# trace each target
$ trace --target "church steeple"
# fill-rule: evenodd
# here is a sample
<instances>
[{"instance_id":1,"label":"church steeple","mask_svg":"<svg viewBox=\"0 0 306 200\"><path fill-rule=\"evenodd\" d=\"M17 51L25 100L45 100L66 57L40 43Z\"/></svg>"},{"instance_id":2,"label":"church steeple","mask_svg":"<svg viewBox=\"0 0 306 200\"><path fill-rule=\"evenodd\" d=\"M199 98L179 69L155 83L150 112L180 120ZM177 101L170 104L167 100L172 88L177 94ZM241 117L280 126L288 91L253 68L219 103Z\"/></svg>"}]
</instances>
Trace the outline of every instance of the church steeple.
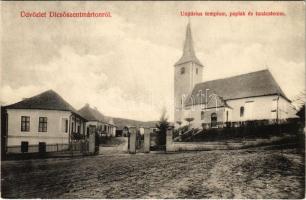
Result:
<instances>
[{"instance_id":1,"label":"church steeple","mask_svg":"<svg viewBox=\"0 0 306 200\"><path fill-rule=\"evenodd\" d=\"M175 63L175 66L178 65L189 62L193 62L201 66L203 66L199 60L197 58L194 50L192 37L190 25L190 20L187 25L186 34L185 42L184 45L183 54L179 61Z\"/></svg>"},{"instance_id":2,"label":"church steeple","mask_svg":"<svg viewBox=\"0 0 306 200\"><path fill-rule=\"evenodd\" d=\"M196 84L202 82L203 72L204 67L203 66L196 56L193 44L190 22L187 25L186 33L186 37L184 43L183 51L183 55L175 65L174 70L174 120L175 122L179 121L183 123L185 115L185 101L187 97L191 95L194 88Z\"/></svg>"}]
</instances>

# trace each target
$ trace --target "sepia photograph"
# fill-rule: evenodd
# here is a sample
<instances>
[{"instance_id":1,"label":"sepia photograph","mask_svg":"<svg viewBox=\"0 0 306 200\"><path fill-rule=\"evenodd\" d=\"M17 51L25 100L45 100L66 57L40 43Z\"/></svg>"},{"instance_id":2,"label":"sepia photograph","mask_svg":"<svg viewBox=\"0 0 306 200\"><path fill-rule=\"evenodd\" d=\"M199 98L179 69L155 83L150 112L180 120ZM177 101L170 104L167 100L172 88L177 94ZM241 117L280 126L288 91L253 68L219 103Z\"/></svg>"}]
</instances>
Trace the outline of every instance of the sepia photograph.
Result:
<instances>
[{"instance_id":1,"label":"sepia photograph","mask_svg":"<svg viewBox=\"0 0 306 200\"><path fill-rule=\"evenodd\" d=\"M305 102L306 98L305 79L305 1L85 1L1 1L0 97L1 113L1 198L6 199L259 199L305 199Z\"/></svg>"}]
</instances>

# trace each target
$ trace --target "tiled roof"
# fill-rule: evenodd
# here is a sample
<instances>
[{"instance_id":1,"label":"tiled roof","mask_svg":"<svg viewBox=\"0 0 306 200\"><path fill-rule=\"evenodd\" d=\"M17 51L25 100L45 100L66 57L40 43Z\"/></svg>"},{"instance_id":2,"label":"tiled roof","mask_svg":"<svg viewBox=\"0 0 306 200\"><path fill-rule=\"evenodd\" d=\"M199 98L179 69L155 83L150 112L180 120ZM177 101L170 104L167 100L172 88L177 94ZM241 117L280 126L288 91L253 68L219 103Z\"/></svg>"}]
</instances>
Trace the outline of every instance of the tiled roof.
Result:
<instances>
[{"instance_id":1,"label":"tiled roof","mask_svg":"<svg viewBox=\"0 0 306 200\"><path fill-rule=\"evenodd\" d=\"M90 104L87 104L79 110L78 111L83 117L89 121L96 121L103 122L105 123L114 125L113 121L111 117L104 116L100 111L95 108L92 108L88 105Z\"/></svg>"},{"instance_id":2,"label":"tiled roof","mask_svg":"<svg viewBox=\"0 0 306 200\"><path fill-rule=\"evenodd\" d=\"M76 110L58 94L54 91L53 90L49 90L42 93L32 97L28 98L25 99L19 102L6 106L5 107L5 108L10 109L37 109L54 110L71 111L78 114Z\"/></svg>"},{"instance_id":3,"label":"tiled roof","mask_svg":"<svg viewBox=\"0 0 306 200\"><path fill-rule=\"evenodd\" d=\"M198 95L201 91L205 98L206 88L209 92L213 91L224 100L236 99L250 97L262 96L271 95L276 95L278 94L286 99L290 101L286 96L277 83L273 77L269 70L263 70L240 75L227 78L219 79L200 83L195 86L192 92L191 96L194 97ZM185 105L191 105L192 98L190 97L185 101ZM199 98L195 98L196 100L193 104L200 104Z\"/></svg>"}]
</instances>

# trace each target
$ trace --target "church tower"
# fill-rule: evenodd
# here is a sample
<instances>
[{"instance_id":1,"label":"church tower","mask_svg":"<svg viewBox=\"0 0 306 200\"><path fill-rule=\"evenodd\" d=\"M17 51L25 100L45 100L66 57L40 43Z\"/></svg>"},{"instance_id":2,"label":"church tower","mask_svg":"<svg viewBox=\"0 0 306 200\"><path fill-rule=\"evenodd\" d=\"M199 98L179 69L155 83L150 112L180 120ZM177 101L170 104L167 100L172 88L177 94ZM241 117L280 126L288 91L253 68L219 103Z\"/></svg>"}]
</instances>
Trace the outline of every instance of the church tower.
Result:
<instances>
[{"instance_id":1,"label":"church tower","mask_svg":"<svg viewBox=\"0 0 306 200\"><path fill-rule=\"evenodd\" d=\"M183 115L184 103L186 99L193 89L196 84L202 82L202 75L204 66L201 63L197 58L195 54L190 25L190 21L187 26L186 32L186 36L183 50L183 54L181 58L174 64L175 69L174 76L174 123L178 126L177 122L186 123Z\"/></svg>"}]
</instances>

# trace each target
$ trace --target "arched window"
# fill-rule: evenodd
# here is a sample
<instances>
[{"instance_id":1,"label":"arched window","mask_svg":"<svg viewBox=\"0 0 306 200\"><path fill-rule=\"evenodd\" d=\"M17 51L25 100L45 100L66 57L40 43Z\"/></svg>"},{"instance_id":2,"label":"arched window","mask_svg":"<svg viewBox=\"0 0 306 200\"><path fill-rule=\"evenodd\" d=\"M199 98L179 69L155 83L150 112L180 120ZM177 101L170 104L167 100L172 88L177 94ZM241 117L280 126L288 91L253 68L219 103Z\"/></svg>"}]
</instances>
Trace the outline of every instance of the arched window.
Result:
<instances>
[{"instance_id":1,"label":"arched window","mask_svg":"<svg viewBox=\"0 0 306 200\"><path fill-rule=\"evenodd\" d=\"M217 114L216 113L212 113L211 116L211 127L217 127Z\"/></svg>"},{"instance_id":2,"label":"arched window","mask_svg":"<svg viewBox=\"0 0 306 200\"><path fill-rule=\"evenodd\" d=\"M240 109L240 117L243 117L244 116L244 112L245 110L243 106L241 106Z\"/></svg>"},{"instance_id":3,"label":"arched window","mask_svg":"<svg viewBox=\"0 0 306 200\"><path fill-rule=\"evenodd\" d=\"M183 74L185 73L185 68L183 66L180 70L180 73Z\"/></svg>"},{"instance_id":4,"label":"arched window","mask_svg":"<svg viewBox=\"0 0 306 200\"><path fill-rule=\"evenodd\" d=\"M229 113L230 112L226 111L226 122L228 122L228 117Z\"/></svg>"},{"instance_id":5,"label":"arched window","mask_svg":"<svg viewBox=\"0 0 306 200\"><path fill-rule=\"evenodd\" d=\"M198 68L196 68L196 74L198 74Z\"/></svg>"},{"instance_id":6,"label":"arched window","mask_svg":"<svg viewBox=\"0 0 306 200\"><path fill-rule=\"evenodd\" d=\"M204 111L201 111L201 120L204 120Z\"/></svg>"},{"instance_id":7,"label":"arched window","mask_svg":"<svg viewBox=\"0 0 306 200\"><path fill-rule=\"evenodd\" d=\"M197 103L201 105L202 107L203 101L203 97L202 90L199 90L198 93Z\"/></svg>"},{"instance_id":8,"label":"arched window","mask_svg":"<svg viewBox=\"0 0 306 200\"><path fill-rule=\"evenodd\" d=\"M195 104L195 100L193 96L193 95L190 96L191 106L194 106Z\"/></svg>"},{"instance_id":9,"label":"arched window","mask_svg":"<svg viewBox=\"0 0 306 200\"><path fill-rule=\"evenodd\" d=\"M184 93L181 97L181 108L184 108L185 97Z\"/></svg>"}]
</instances>

